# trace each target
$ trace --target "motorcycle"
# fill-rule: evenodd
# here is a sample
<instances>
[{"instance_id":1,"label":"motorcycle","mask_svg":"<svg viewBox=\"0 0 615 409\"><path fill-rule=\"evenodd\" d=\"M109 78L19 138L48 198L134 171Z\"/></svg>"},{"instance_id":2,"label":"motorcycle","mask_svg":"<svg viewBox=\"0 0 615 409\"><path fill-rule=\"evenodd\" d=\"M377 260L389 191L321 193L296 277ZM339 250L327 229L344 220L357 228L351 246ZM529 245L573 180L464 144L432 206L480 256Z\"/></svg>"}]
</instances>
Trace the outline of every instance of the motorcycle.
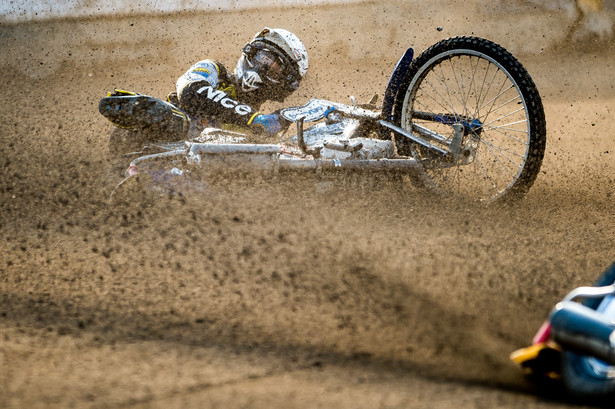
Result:
<instances>
[{"instance_id":1,"label":"motorcycle","mask_svg":"<svg viewBox=\"0 0 615 409\"><path fill-rule=\"evenodd\" d=\"M359 173L367 177L378 174L396 174L397 179L445 196L451 196L489 203L520 198L526 194L538 176L545 151L546 127L543 105L535 84L522 64L502 47L488 40L475 37L455 37L435 43L415 59L413 49L409 48L397 63L385 90L381 105L377 106L377 96L366 104L360 104L351 96L351 105L313 98L303 106L281 109L281 114L286 120L296 124L296 135L280 138L277 144L250 143L250 135L218 128L198 128L198 121L185 114L177 104L132 92L116 90L100 101L99 112L118 126L132 129L123 140L138 140L145 135L143 148L126 154L125 158L133 157L121 186L139 174L159 175L152 178L167 185L172 178L206 178L216 171L262 171L276 176L296 172L313 174L319 176Z\"/></svg>"},{"instance_id":2,"label":"motorcycle","mask_svg":"<svg viewBox=\"0 0 615 409\"><path fill-rule=\"evenodd\" d=\"M531 346L513 352L510 357L531 378L538 381L549 379L561 382L571 395L589 399L612 399L615 394L615 262L605 270L592 287L579 287L567 294L553 309L548 318L539 329L534 338Z\"/></svg>"}]
</instances>

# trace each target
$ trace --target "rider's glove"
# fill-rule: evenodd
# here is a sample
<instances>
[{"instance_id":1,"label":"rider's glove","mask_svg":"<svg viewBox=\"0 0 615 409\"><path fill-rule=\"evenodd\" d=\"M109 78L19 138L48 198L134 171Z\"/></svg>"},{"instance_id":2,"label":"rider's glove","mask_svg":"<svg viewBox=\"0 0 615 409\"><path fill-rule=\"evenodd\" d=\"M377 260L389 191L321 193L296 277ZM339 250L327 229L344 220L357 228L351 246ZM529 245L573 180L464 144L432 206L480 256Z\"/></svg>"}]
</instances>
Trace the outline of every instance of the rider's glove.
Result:
<instances>
[{"instance_id":1,"label":"rider's glove","mask_svg":"<svg viewBox=\"0 0 615 409\"><path fill-rule=\"evenodd\" d=\"M269 136L275 135L287 127L289 123L287 122L279 113L275 112L269 115L259 114L252 119L251 124L254 127L258 130L264 130Z\"/></svg>"},{"instance_id":2,"label":"rider's glove","mask_svg":"<svg viewBox=\"0 0 615 409\"><path fill-rule=\"evenodd\" d=\"M335 107L331 106L332 107L328 107L324 113L324 117L327 118L329 114L330 114L337 110L336 109Z\"/></svg>"}]
</instances>

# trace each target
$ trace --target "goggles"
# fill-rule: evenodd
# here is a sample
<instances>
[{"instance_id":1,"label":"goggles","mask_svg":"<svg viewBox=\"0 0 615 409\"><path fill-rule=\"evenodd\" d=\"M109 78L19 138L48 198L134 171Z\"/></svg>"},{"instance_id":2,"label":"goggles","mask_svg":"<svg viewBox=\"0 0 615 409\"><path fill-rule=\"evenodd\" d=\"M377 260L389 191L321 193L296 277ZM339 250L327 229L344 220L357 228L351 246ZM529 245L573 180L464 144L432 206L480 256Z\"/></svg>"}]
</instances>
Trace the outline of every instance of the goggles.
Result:
<instances>
[{"instance_id":1,"label":"goggles","mask_svg":"<svg viewBox=\"0 0 615 409\"><path fill-rule=\"evenodd\" d=\"M285 66L284 60L276 53L265 46L259 45L247 44L243 49L249 68L256 72L262 77L273 83L281 83L289 79L289 74Z\"/></svg>"}]
</instances>

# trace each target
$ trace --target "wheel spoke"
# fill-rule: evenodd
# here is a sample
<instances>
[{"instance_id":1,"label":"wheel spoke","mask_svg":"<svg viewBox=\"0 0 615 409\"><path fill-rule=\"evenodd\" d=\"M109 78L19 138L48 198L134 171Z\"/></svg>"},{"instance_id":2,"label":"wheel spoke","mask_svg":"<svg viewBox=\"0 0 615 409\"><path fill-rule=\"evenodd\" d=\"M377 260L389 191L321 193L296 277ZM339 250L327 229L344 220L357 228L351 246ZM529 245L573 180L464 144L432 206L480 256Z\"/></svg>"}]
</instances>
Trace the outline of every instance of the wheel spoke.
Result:
<instances>
[{"instance_id":1,"label":"wheel spoke","mask_svg":"<svg viewBox=\"0 0 615 409\"><path fill-rule=\"evenodd\" d=\"M483 126L484 127L490 126L491 124L499 121L505 118L507 118L519 112L525 111L525 108L521 108L517 110L510 112L505 115L498 117L500 118L495 119L490 122L484 123ZM524 121L516 121L518 122L513 122L513 124L522 122Z\"/></svg>"},{"instance_id":2,"label":"wheel spoke","mask_svg":"<svg viewBox=\"0 0 615 409\"><path fill-rule=\"evenodd\" d=\"M483 142L487 149L489 151L502 167L505 167L503 163L501 162L500 158L503 158L516 167L520 170L522 166L515 162L503 153L504 152L510 153L516 156L516 154L500 147L497 147L487 142ZM523 155L518 155L519 156L524 159ZM496 152L498 149L501 153ZM512 174L513 176L517 174Z\"/></svg>"},{"instance_id":3,"label":"wheel spoke","mask_svg":"<svg viewBox=\"0 0 615 409\"><path fill-rule=\"evenodd\" d=\"M492 183L487 183L487 188L489 189L487 190L492 189L494 190L496 194L500 192L499 191L497 187L497 183L492 180L491 176L487 174L486 168L482 163L479 157L477 157L476 160L483 176L483 178Z\"/></svg>"},{"instance_id":4,"label":"wheel spoke","mask_svg":"<svg viewBox=\"0 0 615 409\"><path fill-rule=\"evenodd\" d=\"M454 105L452 101L450 101L450 105L446 106L435 99L435 98L428 94L425 94L426 97L432 100L446 112L450 111L456 114L457 114L456 110L454 109ZM436 95L440 97L443 101L447 101L446 100L441 94L439 90L427 80L425 81L427 85L433 90ZM427 108L426 110L434 113L437 112L432 109ZM445 88L448 92L449 91L449 87L445 84Z\"/></svg>"},{"instance_id":5,"label":"wheel spoke","mask_svg":"<svg viewBox=\"0 0 615 409\"><path fill-rule=\"evenodd\" d=\"M479 117L480 108L484 102L488 95L488 92L491 88L491 86L495 80L498 71L494 69L493 75L487 86L485 88L485 84L487 84L487 77L492 66L492 64L488 63L486 68L480 91L477 97L477 102L475 111L473 113L473 117Z\"/></svg>"},{"instance_id":6,"label":"wheel spoke","mask_svg":"<svg viewBox=\"0 0 615 409\"><path fill-rule=\"evenodd\" d=\"M505 132L503 132L504 127L488 127L487 129L491 131L495 132L503 136L508 139L521 144L526 145L528 144L527 140L525 141L518 139L511 135ZM518 132L522 132L526 134L527 136L528 132L527 130L515 130ZM524 121L520 121L519 123L526 122L525 119Z\"/></svg>"}]
</instances>

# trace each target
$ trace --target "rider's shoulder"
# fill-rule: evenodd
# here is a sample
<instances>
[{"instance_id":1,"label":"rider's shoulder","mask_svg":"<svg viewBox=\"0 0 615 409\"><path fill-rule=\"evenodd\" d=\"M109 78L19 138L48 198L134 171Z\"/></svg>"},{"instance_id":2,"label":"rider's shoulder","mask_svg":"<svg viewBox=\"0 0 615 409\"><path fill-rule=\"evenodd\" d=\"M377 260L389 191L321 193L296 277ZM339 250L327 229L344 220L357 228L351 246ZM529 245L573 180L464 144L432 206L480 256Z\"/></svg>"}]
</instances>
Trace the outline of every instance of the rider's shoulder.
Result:
<instances>
[{"instance_id":1,"label":"rider's shoulder","mask_svg":"<svg viewBox=\"0 0 615 409\"><path fill-rule=\"evenodd\" d=\"M189 70L190 72L206 74L207 75L214 75L218 76L224 68L218 61L211 59L205 59L197 62L191 66Z\"/></svg>"}]
</instances>

